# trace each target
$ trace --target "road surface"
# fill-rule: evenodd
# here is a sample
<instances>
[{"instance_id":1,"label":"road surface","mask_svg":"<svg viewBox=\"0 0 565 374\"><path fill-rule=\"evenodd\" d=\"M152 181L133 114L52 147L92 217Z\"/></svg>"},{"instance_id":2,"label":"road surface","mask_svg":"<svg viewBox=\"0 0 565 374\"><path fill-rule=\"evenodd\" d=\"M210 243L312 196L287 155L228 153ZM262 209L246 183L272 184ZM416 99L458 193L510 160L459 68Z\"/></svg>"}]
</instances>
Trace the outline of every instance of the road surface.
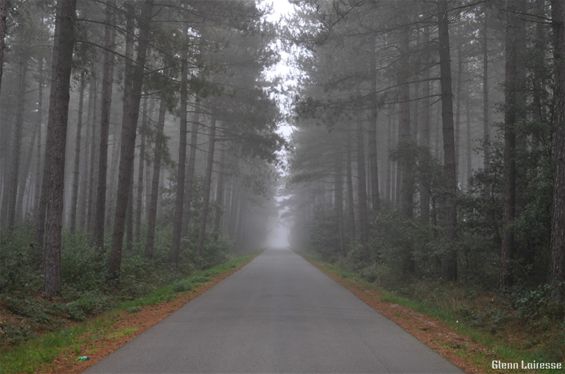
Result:
<instances>
[{"instance_id":1,"label":"road surface","mask_svg":"<svg viewBox=\"0 0 565 374\"><path fill-rule=\"evenodd\" d=\"M293 252L286 250L267 250L242 269L138 337L88 370L88 374L133 373L460 373L458 369L389 320L381 316L345 289Z\"/></svg>"}]
</instances>

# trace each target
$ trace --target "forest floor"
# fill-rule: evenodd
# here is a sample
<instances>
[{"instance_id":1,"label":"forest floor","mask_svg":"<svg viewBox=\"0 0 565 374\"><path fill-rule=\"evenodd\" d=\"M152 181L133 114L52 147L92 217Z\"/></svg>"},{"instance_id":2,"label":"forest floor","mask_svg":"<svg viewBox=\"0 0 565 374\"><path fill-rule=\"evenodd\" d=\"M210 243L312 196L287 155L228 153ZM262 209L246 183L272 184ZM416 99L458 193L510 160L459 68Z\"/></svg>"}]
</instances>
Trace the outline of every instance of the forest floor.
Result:
<instances>
[{"instance_id":1,"label":"forest floor","mask_svg":"<svg viewBox=\"0 0 565 374\"><path fill-rule=\"evenodd\" d=\"M507 326L495 336L479 328L473 327L465 323L455 314L450 311L433 306L421 301L401 296L383 289L363 279L360 275L314 257L302 254L308 261L349 290L369 306L394 322L425 344L463 370L468 373L516 373L516 370L492 369L492 363L495 359L504 362L548 362L547 358L536 351L524 349L523 345L529 345L526 332L522 325ZM564 372L559 370L517 370L522 373L551 372ZM491 296L482 298L477 298L476 302L492 302ZM556 329L554 335L564 334L557 325ZM562 357L561 362L565 365Z\"/></svg>"},{"instance_id":2,"label":"forest floor","mask_svg":"<svg viewBox=\"0 0 565 374\"><path fill-rule=\"evenodd\" d=\"M0 374L21 373L79 373L128 342L178 309L188 302L197 297L251 261L255 255L237 257L203 271L197 272L172 284L157 289L145 296L123 302L114 308L99 315L81 322L69 322L64 328L43 334L17 345L0 348ZM0 320L17 318L7 313L5 309L0 309Z\"/></svg>"}]
</instances>

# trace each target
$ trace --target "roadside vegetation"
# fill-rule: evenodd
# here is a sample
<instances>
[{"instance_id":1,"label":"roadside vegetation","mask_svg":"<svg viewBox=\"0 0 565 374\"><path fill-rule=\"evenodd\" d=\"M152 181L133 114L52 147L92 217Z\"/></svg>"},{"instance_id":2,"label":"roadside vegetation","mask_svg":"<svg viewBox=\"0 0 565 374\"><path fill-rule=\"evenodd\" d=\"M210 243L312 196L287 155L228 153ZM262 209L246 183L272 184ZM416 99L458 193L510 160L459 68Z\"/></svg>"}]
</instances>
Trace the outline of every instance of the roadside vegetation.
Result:
<instances>
[{"instance_id":1,"label":"roadside vegetation","mask_svg":"<svg viewBox=\"0 0 565 374\"><path fill-rule=\"evenodd\" d=\"M496 360L507 362L535 361L540 362L563 362L565 358L565 326L562 317L562 306L552 301L548 288L504 294L489 292L479 288L464 287L455 283L432 281L383 281L375 277L373 273L355 266L346 260L329 261L313 251L300 251L308 260L358 295L364 301L394 321L424 342L470 372L506 372L491 369L491 361ZM420 314L404 313L397 306L403 307ZM468 339L462 339L452 335L450 331ZM423 318L425 327L420 326ZM434 322L440 320L441 326Z\"/></svg>"},{"instance_id":2,"label":"roadside vegetation","mask_svg":"<svg viewBox=\"0 0 565 374\"><path fill-rule=\"evenodd\" d=\"M148 326L122 323L132 318L127 316L142 312L146 307L164 304L180 298L180 303L173 308L179 307L189 299L182 300L183 295L195 296L208 284L242 266L253 258L254 254L230 256L223 250L219 250L202 269L186 264L182 270L170 267L166 261L149 263L133 255L124 265L124 282L120 290L104 288L104 278L94 260L91 266L77 268L72 280L59 298L48 300L39 296L33 284L33 274L29 279L27 289L20 284L18 291L0 295L0 373L35 373L54 364L54 360L64 358L71 362L79 360L79 356L94 353L105 347L99 347L100 341L119 342L139 332ZM90 251L78 248L78 252L65 259L70 262L80 257L88 259ZM165 316L170 310L155 313L159 319Z\"/></svg>"},{"instance_id":3,"label":"roadside vegetation","mask_svg":"<svg viewBox=\"0 0 565 374\"><path fill-rule=\"evenodd\" d=\"M450 321L456 321L485 342L491 339L516 360L531 355L541 360L565 361L565 156L565 11L562 0L471 1L463 0L413 1L322 2L306 0L298 4L299 22L288 29L288 36L308 50L299 62L306 76L296 100L296 125L287 188L287 216L292 217L291 246L302 248L388 292L389 299Z\"/></svg>"}]
</instances>

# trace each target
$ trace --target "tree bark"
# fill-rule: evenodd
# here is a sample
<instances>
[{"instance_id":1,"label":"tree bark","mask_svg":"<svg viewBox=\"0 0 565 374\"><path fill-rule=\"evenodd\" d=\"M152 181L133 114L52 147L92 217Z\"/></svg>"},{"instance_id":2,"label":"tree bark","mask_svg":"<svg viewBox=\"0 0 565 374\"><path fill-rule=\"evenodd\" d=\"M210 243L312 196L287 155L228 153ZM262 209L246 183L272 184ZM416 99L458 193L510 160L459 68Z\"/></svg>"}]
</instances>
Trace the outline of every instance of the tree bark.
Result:
<instances>
[{"instance_id":1,"label":"tree bark","mask_svg":"<svg viewBox=\"0 0 565 374\"><path fill-rule=\"evenodd\" d=\"M44 280L43 290L46 296L51 297L59 294L61 287L61 251L63 202L64 198L64 175L69 95L73 50L75 39L76 0L59 0L57 4L57 10L52 62L49 115L47 131L46 158L42 187L42 198L45 211L39 214L44 218L40 224L44 226L43 247L44 254L43 258Z\"/></svg>"},{"instance_id":2,"label":"tree bark","mask_svg":"<svg viewBox=\"0 0 565 374\"><path fill-rule=\"evenodd\" d=\"M203 188L204 199L202 209L202 213L200 217L200 224L197 245L198 255L203 256L206 237L207 222L209 214L210 193L212 178L214 158L216 130L216 118L212 116L209 138L208 156L207 160L206 173Z\"/></svg>"},{"instance_id":3,"label":"tree bark","mask_svg":"<svg viewBox=\"0 0 565 374\"><path fill-rule=\"evenodd\" d=\"M10 230L13 229L16 223L16 212L20 171L22 135L24 120L24 112L26 84L29 58L25 50L21 55L18 62L19 73L18 74L18 84L16 116L13 130L11 151L12 155L12 160L10 165L8 165L9 177L7 182L8 190L5 194L5 203L4 205L7 209L7 225Z\"/></svg>"},{"instance_id":4,"label":"tree bark","mask_svg":"<svg viewBox=\"0 0 565 374\"><path fill-rule=\"evenodd\" d=\"M136 62L126 77L126 81L131 83L125 85L121 145L121 155L119 163L119 174L117 192L117 200L115 213L114 228L112 239L112 249L109 261L109 280L113 282L119 281L122 255L123 240L126 214L129 198L130 185L133 179L133 168L136 132L138 119L145 64L149 45L151 20L153 5L153 0L144 0L139 27L138 46Z\"/></svg>"},{"instance_id":5,"label":"tree bark","mask_svg":"<svg viewBox=\"0 0 565 374\"><path fill-rule=\"evenodd\" d=\"M412 136L410 126L410 87L409 83L410 71L409 47L410 37L410 26L405 25L400 32L399 40L400 58L400 63L398 75L399 95L399 142L398 149L399 153L400 181L400 209L403 215L409 218L413 217L414 174L413 169L413 151Z\"/></svg>"},{"instance_id":6,"label":"tree bark","mask_svg":"<svg viewBox=\"0 0 565 374\"><path fill-rule=\"evenodd\" d=\"M81 209L77 209L77 226L88 233L88 218L89 188L89 178L91 171L91 164L90 160L91 156L91 150L94 146L93 142L88 140L93 138L93 127L92 116L94 93L94 86L93 77L89 78L88 99L86 104L87 108L86 119L86 139L83 151L84 157L82 157L82 173L80 174L79 199L78 205Z\"/></svg>"},{"instance_id":7,"label":"tree bark","mask_svg":"<svg viewBox=\"0 0 565 374\"><path fill-rule=\"evenodd\" d=\"M338 249L340 254L344 256L346 255L345 248L344 232L343 225L343 192L343 168L342 149L338 149L335 154L334 165L334 200L336 219L336 228L338 236Z\"/></svg>"},{"instance_id":8,"label":"tree bark","mask_svg":"<svg viewBox=\"0 0 565 374\"><path fill-rule=\"evenodd\" d=\"M157 214L161 165L162 156L165 150L165 144L164 129L166 110L166 101L162 97L160 104L158 120L155 132L155 140L152 178L151 195L148 210L147 223L148 225L145 252L145 256L149 258L154 257L155 249L155 234Z\"/></svg>"},{"instance_id":9,"label":"tree bark","mask_svg":"<svg viewBox=\"0 0 565 374\"><path fill-rule=\"evenodd\" d=\"M487 173L489 171L490 159L490 141L489 96L488 73L488 9L485 3L483 6L484 11L482 29L481 27L482 39L482 47L483 69L482 79L483 99L483 146L484 158L483 160L484 164L483 168Z\"/></svg>"},{"instance_id":10,"label":"tree bark","mask_svg":"<svg viewBox=\"0 0 565 374\"><path fill-rule=\"evenodd\" d=\"M143 101L142 118L140 133L141 138L140 143L138 166L137 194L136 197L135 222L135 241L140 243L141 237L141 221L143 206L144 184L144 169L145 163L146 141L147 126L148 120L147 96L145 96Z\"/></svg>"},{"instance_id":11,"label":"tree bark","mask_svg":"<svg viewBox=\"0 0 565 374\"><path fill-rule=\"evenodd\" d=\"M225 175L226 169L225 165L226 161L226 145L222 144L220 150L220 160L218 170L218 176L216 190L216 197L215 201L216 205L216 210L214 220L214 233L218 239L222 236L222 224L225 207L224 197L225 193Z\"/></svg>"},{"instance_id":12,"label":"tree bark","mask_svg":"<svg viewBox=\"0 0 565 374\"><path fill-rule=\"evenodd\" d=\"M1 88L2 79L3 73L4 53L5 47L5 38L7 29L6 25L7 13L7 0L0 0L0 90Z\"/></svg>"},{"instance_id":13,"label":"tree bark","mask_svg":"<svg viewBox=\"0 0 565 374\"><path fill-rule=\"evenodd\" d=\"M84 71L81 75L79 94L79 102L77 126L75 142L74 163L73 178L72 185L71 200L70 223L70 231L75 234L76 228L76 222L78 199L79 185L81 150L81 143L82 121L83 113L84 93L86 82L86 74Z\"/></svg>"},{"instance_id":14,"label":"tree bark","mask_svg":"<svg viewBox=\"0 0 565 374\"><path fill-rule=\"evenodd\" d=\"M108 144L113 81L114 67L114 56L112 50L114 46L114 22L115 0L109 0L106 5L104 39L104 46L106 50L104 54L102 86L102 95L100 125L98 177L96 204L95 221L94 241L97 248L102 251L104 250L105 224L106 200L107 182Z\"/></svg>"},{"instance_id":15,"label":"tree bark","mask_svg":"<svg viewBox=\"0 0 565 374\"><path fill-rule=\"evenodd\" d=\"M346 179L347 191L348 225L348 241L350 242L354 240L356 236L355 211L354 206L354 191L353 186L352 163L352 154L351 133L351 129L346 129L347 133L346 156Z\"/></svg>"},{"instance_id":16,"label":"tree bark","mask_svg":"<svg viewBox=\"0 0 565 374\"><path fill-rule=\"evenodd\" d=\"M44 83L44 59L40 57L39 59L38 74L39 74L38 81L37 116L36 123L38 134L36 167L36 171L34 191L35 195L34 204L34 211L36 215L39 208L41 186L42 168L42 151L43 137L42 133L43 121L43 107Z\"/></svg>"},{"instance_id":17,"label":"tree bark","mask_svg":"<svg viewBox=\"0 0 565 374\"><path fill-rule=\"evenodd\" d=\"M377 79L375 42L374 38L371 34L370 41L370 72L369 76L371 80L371 94L373 98L371 105L368 135L368 142L369 164L371 179L371 198L373 218L380 207L379 178L378 153L377 136L377 120L379 105L377 93Z\"/></svg>"},{"instance_id":18,"label":"tree bark","mask_svg":"<svg viewBox=\"0 0 565 374\"><path fill-rule=\"evenodd\" d=\"M188 231L192 216L191 211L193 196L193 190L196 159L196 155L198 136L200 116L199 100L198 97L195 101L195 111L191 128L190 151L186 175L186 197L185 216L184 223Z\"/></svg>"},{"instance_id":19,"label":"tree bark","mask_svg":"<svg viewBox=\"0 0 565 374\"><path fill-rule=\"evenodd\" d=\"M96 176L98 156L97 148L94 142L90 142L89 163L88 191L87 206L87 221L86 225L89 231L94 238L95 224L96 206L97 180ZM98 113L97 109L98 99L98 83L97 72L94 72L90 84L91 84L92 104L92 115L90 124L92 139L99 139L99 133L97 123L98 125Z\"/></svg>"},{"instance_id":20,"label":"tree bark","mask_svg":"<svg viewBox=\"0 0 565 374\"><path fill-rule=\"evenodd\" d=\"M357 170L358 182L357 186L358 194L359 231L359 236L360 242L363 247L363 250L367 250L368 240L368 211L367 207L368 203L367 196L365 154L364 146L365 138L365 128L360 120L357 125Z\"/></svg>"},{"instance_id":21,"label":"tree bark","mask_svg":"<svg viewBox=\"0 0 565 374\"><path fill-rule=\"evenodd\" d=\"M457 190L456 157L454 133L453 104L451 73L448 9L448 0L440 0L438 10L439 47L440 67L441 98L442 104L442 127L444 156L445 200L447 234L450 241L455 241L457 234L457 217L456 196ZM453 243L445 256L443 264L443 272L446 279L454 281L457 280L457 253Z\"/></svg>"},{"instance_id":22,"label":"tree bark","mask_svg":"<svg viewBox=\"0 0 565 374\"><path fill-rule=\"evenodd\" d=\"M180 252L183 223L183 216L185 187L186 165L187 133L187 108L188 94L187 90L188 58L187 48L183 48L183 53L181 65L180 105L179 112L179 140L177 180L175 203L175 220L173 224L173 237L170 258L173 263L178 263Z\"/></svg>"},{"instance_id":23,"label":"tree bark","mask_svg":"<svg viewBox=\"0 0 565 374\"><path fill-rule=\"evenodd\" d=\"M521 106L525 105L524 94L524 88L519 80L525 80L525 71L518 66L522 62L520 50L525 48L525 28L517 13L524 10L525 6L524 0L517 0L511 5L508 1L506 6L505 69L504 146L503 189L504 193L503 232L500 256L500 287L504 289L510 287L512 283L512 261L514 249L514 224L516 213L516 128L521 115L524 114Z\"/></svg>"},{"instance_id":24,"label":"tree bark","mask_svg":"<svg viewBox=\"0 0 565 374\"><path fill-rule=\"evenodd\" d=\"M426 52L424 56L424 64L426 67L424 72L423 81L422 123L420 137L421 146L423 147L426 160L426 165L429 165L431 160L431 151L430 147L431 135L430 127L431 121L431 95L430 72L431 57L429 52ZM422 177L420 192L420 216L424 222L429 223L430 221L430 200L431 180L429 170ZM425 26L423 34L423 38L424 48L428 51L430 40L430 26Z\"/></svg>"},{"instance_id":25,"label":"tree bark","mask_svg":"<svg viewBox=\"0 0 565 374\"><path fill-rule=\"evenodd\" d=\"M565 300L565 8L561 0L552 0L552 23L554 35L554 52L556 83L556 89L555 93L556 99L555 133L553 147L553 158L555 170L554 175L553 204L551 231L551 259L550 280L554 299L559 302Z\"/></svg>"}]
</instances>

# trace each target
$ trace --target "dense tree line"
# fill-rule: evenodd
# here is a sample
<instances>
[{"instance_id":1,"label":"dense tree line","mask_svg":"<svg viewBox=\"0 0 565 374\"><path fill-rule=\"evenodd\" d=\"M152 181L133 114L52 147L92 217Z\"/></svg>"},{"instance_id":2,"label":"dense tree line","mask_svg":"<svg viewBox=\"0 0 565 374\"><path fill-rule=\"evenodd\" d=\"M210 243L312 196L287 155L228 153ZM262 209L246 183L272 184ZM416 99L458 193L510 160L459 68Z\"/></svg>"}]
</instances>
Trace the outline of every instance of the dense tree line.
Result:
<instances>
[{"instance_id":1,"label":"dense tree line","mask_svg":"<svg viewBox=\"0 0 565 374\"><path fill-rule=\"evenodd\" d=\"M288 187L290 196L286 203L295 219L292 238L297 246L315 249L328 258L345 260L372 279L443 279L469 285L506 290L550 285L554 300L562 300L564 279L563 128L563 7L560 1L533 0L497 1L438 0L434 1L327 1L308 0L295 2L303 25L287 29L287 38L302 46L300 65L307 77L295 103L297 128Z\"/></svg>"},{"instance_id":2,"label":"dense tree line","mask_svg":"<svg viewBox=\"0 0 565 374\"><path fill-rule=\"evenodd\" d=\"M2 256L8 259L14 238L32 227L35 233L24 240L37 260L36 269L43 269L43 292L50 297L61 292L61 255L74 249L63 245L67 235L84 237L105 262L105 276L109 285L119 285L123 256L141 255L156 261L166 260L174 267L186 262L203 267L215 248L225 243L250 248L261 244L269 220L255 218L254 212L273 215L276 153L285 143L276 132L279 111L268 91L263 71L278 60L271 43L275 35L273 26L263 20L264 9L249 1L118 1L60 0L56 1L4 0L0 1L0 89L0 183Z\"/></svg>"}]
</instances>

